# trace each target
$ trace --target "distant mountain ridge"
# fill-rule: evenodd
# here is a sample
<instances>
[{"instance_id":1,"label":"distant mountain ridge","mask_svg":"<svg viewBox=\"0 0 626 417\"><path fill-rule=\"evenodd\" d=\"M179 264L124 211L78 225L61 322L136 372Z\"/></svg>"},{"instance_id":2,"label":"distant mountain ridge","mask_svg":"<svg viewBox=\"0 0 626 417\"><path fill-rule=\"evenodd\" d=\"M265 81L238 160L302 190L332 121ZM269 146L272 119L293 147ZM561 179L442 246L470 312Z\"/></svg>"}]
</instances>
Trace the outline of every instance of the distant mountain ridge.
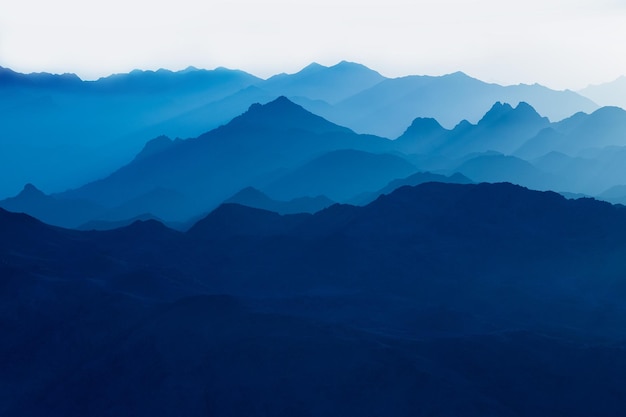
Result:
<instances>
[{"instance_id":1,"label":"distant mountain ridge","mask_svg":"<svg viewBox=\"0 0 626 417\"><path fill-rule=\"evenodd\" d=\"M626 112L617 108L603 108L589 115L580 113L558 123L552 123L523 101L515 107L497 101L476 125L464 120L451 130L442 127L434 118L416 118L402 136L395 140L369 135L360 135L310 112L282 96L265 104L254 104L230 122L196 138L184 140L160 136L148 142L132 161L109 176L75 189L53 195L36 203L24 198L0 202L0 206L29 213L58 226L79 227L92 220L113 226L141 216L153 216L172 224L183 224L208 212L241 190L252 187L282 202L323 195L336 202L370 201L386 184L418 172L431 172L442 180L456 172L478 182L507 181L540 190L554 190L570 194L600 195L604 190L626 183L626 173L621 162L626 161L626 153L620 152L620 146L626 146L622 133L626 130ZM59 209L69 200L83 201L82 209ZM279 207L267 201L259 206L291 213L293 208ZM308 213L319 206L307 207L308 203L301 206Z\"/></svg>"},{"instance_id":2,"label":"distant mountain ridge","mask_svg":"<svg viewBox=\"0 0 626 417\"><path fill-rule=\"evenodd\" d=\"M0 205L3 209L18 213L26 213L44 222L49 224L67 227L77 227L86 222L95 218L105 211L105 207L85 199L59 199L53 196L46 195L32 184L26 184L21 192L16 196L0 201Z\"/></svg>"},{"instance_id":3,"label":"distant mountain ridge","mask_svg":"<svg viewBox=\"0 0 626 417\"><path fill-rule=\"evenodd\" d=\"M626 110L626 76L622 75L613 81L597 85L591 85L577 92L581 95L587 97L602 106L618 106Z\"/></svg>"},{"instance_id":4,"label":"distant mountain ridge","mask_svg":"<svg viewBox=\"0 0 626 417\"><path fill-rule=\"evenodd\" d=\"M572 91L554 91L538 85L502 86L484 83L462 73L389 79L361 65L344 61L330 67L314 63L294 74L280 74L265 80L237 70L132 71L85 83L73 74L20 74L0 67L0 175L0 193L27 184L0 203L0 415L65 417L206 416L339 416L444 417L527 416L616 417L626 409L626 262L626 111L618 107L600 107ZM58 193L43 192L69 179L77 185Z\"/></svg>"},{"instance_id":5,"label":"distant mountain ridge","mask_svg":"<svg viewBox=\"0 0 626 417\"><path fill-rule=\"evenodd\" d=\"M282 74L263 80L243 71L220 68L209 70L190 68L180 71L133 71L127 74L117 74L94 81L82 81L73 74L20 74L4 68L0 73L0 164L13 174L0 187L0 196L15 195L26 182L34 183L47 192L58 192L100 178L131 159L148 139L160 136L187 138L194 137L227 123L254 103L266 103L285 95L314 113L357 132L394 138L400 135L416 117L434 117L449 128L464 118L475 122L496 101L515 103L525 100L554 121L580 111L591 112L598 106L572 92L558 92L538 86L519 86L503 87L481 82L459 72L439 77L414 76L390 79L360 64L343 61L333 66L312 65L294 74Z\"/></svg>"},{"instance_id":6,"label":"distant mountain ridge","mask_svg":"<svg viewBox=\"0 0 626 417\"><path fill-rule=\"evenodd\" d=\"M279 74L271 77L259 84L259 87L275 94L285 95L289 97L305 97L311 100L320 100L332 105L357 93L373 86L387 79L378 73L360 64L343 61L329 68L314 62L295 74Z\"/></svg>"},{"instance_id":7,"label":"distant mountain ridge","mask_svg":"<svg viewBox=\"0 0 626 417\"><path fill-rule=\"evenodd\" d=\"M388 137L398 137L416 116L433 118L450 129L464 119L476 123L494 103L500 101L516 105L520 102L526 102L553 121L558 121L579 111L590 112L595 110L599 107L590 100L570 91L554 91L538 85L501 86L487 83L472 78L461 72L436 77L428 76L411 76L392 79L388 79L337 104L337 114L319 113L331 120L350 127L359 132L369 132Z\"/></svg>"},{"instance_id":8,"label":"distant mountain ridge","mask_svg":"<svg viewBox=\"0 0 626 417\"><path fill-rule=\"evenodd\" d=\"M551 189L574 194L597 195L614 186L626 183L625 154L622 149L626 146L626 111L616 107L604 107L589 114L581 112L559 122L552 122L541 116L528 103L520 103L514 108L508 104L497 102L476 125L465 121L450 130L444 128L434 119L418 118L397 140L398 149L404 152L419 154L412 159L421 169L448 175L458 171L477 181L507 181L541 190Z\"/></svg>"},{"instance_id":9,"label":"distant mountain ridge","mask_svg":"<svg viewBox=\"0 0 626 417\"><path fill-rule=\"evenodd\" d=\"M457 158L472 153L479 152L494 151L506 154L511 154L540 131L550 126L549 120L541 116L527 103L521 102L514 108L508 103L496 102L484 116L475 125L468 122L462 122L451 130L443 128L436 120L420 118L415 120L404 133L397 139L398 147L407 152L425 154L435 153Z\"/></svg>"},{"instance_id":10,"label":"distant mountain ridge","mask_svg":"<svg viewBox=\"0 0 626 417\"><path fill-rule=\"evenodd\" d=\"M245 114L235 118L229 123L194 139L186 140L161 152L137 159L105 178L77 189L58 194L59 198L83 198L111 206L123 204L128 199L147 193L156 188L172 189L182 194L189 202L185 210L180 210L178 217L170 220L182 220L211 209L238 191L248 186L258 187L268 184L288 170L327 152L342 149L351 149L377 153L391 150L392 141L374 136L358 135L348 129L329 122L309 112L283 97L264 105L253 104ZM167 147L169 142L163 140Z\"/></svg>"}]
</instances>

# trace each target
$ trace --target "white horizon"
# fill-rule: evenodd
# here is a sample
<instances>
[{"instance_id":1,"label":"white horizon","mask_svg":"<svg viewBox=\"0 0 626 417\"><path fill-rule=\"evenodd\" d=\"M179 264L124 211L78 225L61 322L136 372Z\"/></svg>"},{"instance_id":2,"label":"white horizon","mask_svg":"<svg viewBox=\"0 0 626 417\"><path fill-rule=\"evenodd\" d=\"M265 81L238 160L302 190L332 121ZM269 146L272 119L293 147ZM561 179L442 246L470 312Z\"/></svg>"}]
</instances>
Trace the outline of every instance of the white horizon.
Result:
<instances>
[{"instance_id":1,"label":"white horizon","mask_svg":"<svg viewBox=\"0 0 626 417\"><path fill-rule=\"evenodd\" d=\"M32 0L3 5L0 17L0 65L19 72L75 73L83 80L92 80L117 73L127 73L134 69L155 70L162 68L177 71L191 66L210 69L221 66L245 71L262 78L281 73L295 73L313 61L329 67L343 60L360 63L391 78L409 75L443 75L459 71L486 82L504 85L539 84L558 90L579 90L588 86L610 82L626 74L626 55L620 53L626 40L626 5L618 0L528 0L524 2L481 0L470 3L459 0L389 0L385 1L273 0L259 4L248 0L179 1L176 5L163 1L115 0L85 4L76 0L43 1Z\"/></svg>"}]
</instances>

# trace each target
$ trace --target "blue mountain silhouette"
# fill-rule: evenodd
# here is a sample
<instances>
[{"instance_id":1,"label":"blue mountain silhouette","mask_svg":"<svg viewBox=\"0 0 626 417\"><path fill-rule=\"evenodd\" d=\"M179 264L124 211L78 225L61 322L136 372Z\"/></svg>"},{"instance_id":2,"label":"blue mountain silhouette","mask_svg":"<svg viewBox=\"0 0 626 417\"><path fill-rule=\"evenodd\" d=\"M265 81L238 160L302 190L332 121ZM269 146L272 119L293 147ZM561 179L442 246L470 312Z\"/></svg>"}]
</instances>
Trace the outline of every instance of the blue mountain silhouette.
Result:
<instances>
[{"instance_id":1,"label":"blue mountain silhouette","mask_svg":"<svg viewBox=\"0 0 626 417\"><path fill-rule=\"evenodd\" d=\"M285 201L274 200L262 192L252 187L246 187L227 199L224 203L238 204L250 207L262 209L282 214L309 213L315 213L335 203L323 195L312 197L301 197Z\"/></svg>"},{"instance_id":2,"label":"blue mountain silhouette","mask_svg":"<svg viewBox=\"0 0 626 417\"><path fill-rule=\"evenodd\" d=\"M173 190L181 194L189 203L179 210L176 218L164 218L168 220L180 220L208 211L238 191L248 186L259 187L276 179L286 170L293 169L321 154L340 149L350 149L377 152L389 150L392 144L390 140L366 135L358 135L346 128L335 125L307 111L285 98L281 97L265 105L255 104L249 110L226 125L193 139L183 141L162 152L150 155L146 153L104 179L86 185L80 188L59 194L58 198L84 198L111 207L116 207L158 188ZM136 215L148 212L158 214L144 206Z\"/></svg>"},{"instance_id":3,"label":"blue mountain silhouette","mask_svg":"<svg viewBox=\"0 0 626 417\"><path fill-rule=\"evenodd\" d=\"M449 129L464 119L476 123L493 104L498 101L515 104L525 101L555 122L580 111L590 112L599 108L595 103L570 91L555 91L536 85L501 86L494 84L488 84L459 72L438 77L426 76L410 76L386 80L337 104L336 115L320 113L329 119L354 129L358 132L366 132L388 137L398 137L417 116L433 118Z\"/></svg>"},{"instance_id":4,"label":"blue mountain silhouette","mask_svg":"<svg viewBox=\"0 0 626 417\"><path fill-rule=\"evenodd\" d=\"M348 415L448 415L459 412L469 416L521 414L614 415L624 407L624 350L620 346L623 331L622 288L625 208L589 199L568 200L552 192L538 192L507 184L455 184L427 183L414 187L402 187L364 207L334 205L316 214L284 215L232 204L222 205L186 233L175 232L155 221L138 221L125 228L103 232L76 232L48 226L26 215L0 211L3 341L0 345L1 380L7 397L0 405L2 415L108 415L111 406L121 416L183 412L187 415L293 415L318 410L325 416L339 410Z\"/></svg>"},{"instance_id":5,"label":"blue mountain silhouette","mask_svg":"<svg viewBox=\"0 0 626 417\"><path fill-rule=\"evenodd\" d=\"M284 74L263 80L241 71L222 68L209 71L191 68L181 71L133 71L127 74L117 74L94 81L82 81L72 74L20 74L7 69L0 70L0 107L4 110L0 116L0 163L13 173L0 187L0 196L15 195L26 182L36 183L48 192L75 187L105 175L132 158L147 139L163 135L186 138L194 137L226 123L256 102L267 103L282 95L331 121L361 133L373 133L388 137L398 137L416 117L433 117L446 126L452 126L464 118L475 122L496 101L515 103L525 100L555 121L580 111L592 112L598 106L572 92L556 92L540 86L515 86L505 87L484 83L460 73L439 77L414 76L388 80L376 72L356 63L342 62L329 68L314 64L295 74Z\"/></svg>"},{"instance_id":6,"label":"blue mountain silhouette","mask_svg":"<svg viewBox=\"0 0 626 417\"><path fill-rule=\"evenodd\" d=\"M524 143L516 153L522 157L529 158L539 157L549 152L554 151L565 153L571 156L576 156L581 152L589 148L599 148L609 146L626 146L626 142L623 134L626 130L626 111L616 107L604 107L590 114L577 114L558 123L551 125L552 129L546 131Z\"/></svg>"},{"instance_id":7,"label":"blue mountain silhouette","mask_svg":"<svg viewBox=\"0 0 626 417\"><path fill-rule=\"evenodd\" d=\"M311 64L295 74L282 74L276 75L257 85L261 88L279 95L285 95L289 97L305 97L310 100L320 100L329 104L334 104L379 83L386 79L382 75L360 64L343 61L333 66L326 67L316 63Z\"/></svg>"}]
</instances>

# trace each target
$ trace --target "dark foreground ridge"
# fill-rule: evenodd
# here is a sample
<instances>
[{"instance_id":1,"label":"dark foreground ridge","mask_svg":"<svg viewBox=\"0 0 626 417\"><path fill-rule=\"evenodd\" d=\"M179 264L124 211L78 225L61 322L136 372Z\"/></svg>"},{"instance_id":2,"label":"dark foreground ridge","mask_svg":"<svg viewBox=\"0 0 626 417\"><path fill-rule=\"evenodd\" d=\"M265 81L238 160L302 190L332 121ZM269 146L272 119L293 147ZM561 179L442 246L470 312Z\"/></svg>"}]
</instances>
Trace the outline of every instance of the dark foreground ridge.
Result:
<instances>
[{"instance_id":1,"label":"dark foreground ridge","mask_svg":"<svg viewBox=\"0 0 626 417\"><path fill-rule=\"evenodd\" d=\"M363 207L336 204L314 214L283 215L233 204L222 205L185 233L172 230L153 220L136 222L127 227L104 232L79 232L48 226L28 216L0 210L0 323L3 335L0 345L0 415L93 416L234 416L349 416L488 416L616 416L626 407L625 295L626 208L588 199L568 200L553 192L539 192L508 184L424 184L399 188Z\"/></svg>"}]
</instances>

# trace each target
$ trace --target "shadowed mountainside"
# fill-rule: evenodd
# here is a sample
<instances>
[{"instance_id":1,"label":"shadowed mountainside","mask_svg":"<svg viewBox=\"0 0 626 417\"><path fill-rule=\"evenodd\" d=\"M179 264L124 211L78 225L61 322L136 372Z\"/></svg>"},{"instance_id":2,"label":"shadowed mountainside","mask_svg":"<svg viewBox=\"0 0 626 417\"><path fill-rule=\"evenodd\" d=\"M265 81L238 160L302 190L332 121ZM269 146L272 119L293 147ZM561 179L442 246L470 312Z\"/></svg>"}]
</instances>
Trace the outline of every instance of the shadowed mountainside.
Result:
<instances>
[{"instance_id":1,"label":"shadowed mountainside","mask_svg":"<svg viewBox=\"0 0 626 417\"><path fill-rule=\"evenodd\" d=\"M182 412L188 415L354 415L435 416L534 415L611 416L624 407L626 353L622 346L626 312L622 306L626 218L625 208L587 199L569 201L554 193L532 191L508 184L428 184L401 188L363 207L334 205L316 214L283 215L232 204L222 205L186 233L175 232L154 221L137 222L125 228L104 232L79 232L49 227L27 216L0 211L0 265L3 337L0 346L3 415L165 415Z\"/></svg>"}]
</instances>

